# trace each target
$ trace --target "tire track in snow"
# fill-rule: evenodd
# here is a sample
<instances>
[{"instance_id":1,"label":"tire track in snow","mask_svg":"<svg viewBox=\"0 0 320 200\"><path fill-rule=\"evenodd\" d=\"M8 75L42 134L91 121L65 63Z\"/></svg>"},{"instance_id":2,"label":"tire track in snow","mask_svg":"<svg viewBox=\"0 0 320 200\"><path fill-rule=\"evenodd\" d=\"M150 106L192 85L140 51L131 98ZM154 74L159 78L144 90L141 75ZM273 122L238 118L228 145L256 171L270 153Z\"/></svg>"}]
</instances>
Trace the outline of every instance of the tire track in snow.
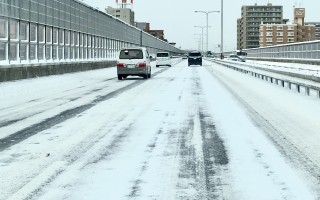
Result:
<instances>
[{"instance_id":1,"label":"tire track in snow","mask_svg":"<svg viewBox=\"0 0 320 200\"><path fill-rule=\"evenodd\" d=\"M181 167L179 177L180 178L178 186L181 191L181 194L177 194L179 199L224 199L223 190L223 186L224 184L222 178L228 169L229 158L223 141L216 129L212 116L208 113L205 112L205 102L202 98L203 93L198 72L199 68L194 68L193 71L192 93L196 107L190 115L185 125L181 130L180 137L180 147ZM191 188L195 189L192 193L188 192Z\"/></svg>"}]
</instances>

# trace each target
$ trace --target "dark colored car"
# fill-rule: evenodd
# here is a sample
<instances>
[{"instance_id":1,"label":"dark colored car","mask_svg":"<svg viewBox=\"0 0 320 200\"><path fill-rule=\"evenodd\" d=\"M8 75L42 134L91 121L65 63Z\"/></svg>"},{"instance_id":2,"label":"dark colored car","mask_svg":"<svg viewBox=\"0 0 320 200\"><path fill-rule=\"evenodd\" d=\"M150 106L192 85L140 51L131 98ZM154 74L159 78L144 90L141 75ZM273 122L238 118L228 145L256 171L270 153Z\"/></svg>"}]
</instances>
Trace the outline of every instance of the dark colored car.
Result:
<instances>
[{"instance_id":1,"label":"dark colored car","mask_svg":"<svg viewBox=\"0 0 320 200\"><path fill-rule=\"evenodd\" d=\"M193 65L198 65L202 66L202 54L199 52L190 52L188 55L188 66Z\"/></svg>"}]
</instances>

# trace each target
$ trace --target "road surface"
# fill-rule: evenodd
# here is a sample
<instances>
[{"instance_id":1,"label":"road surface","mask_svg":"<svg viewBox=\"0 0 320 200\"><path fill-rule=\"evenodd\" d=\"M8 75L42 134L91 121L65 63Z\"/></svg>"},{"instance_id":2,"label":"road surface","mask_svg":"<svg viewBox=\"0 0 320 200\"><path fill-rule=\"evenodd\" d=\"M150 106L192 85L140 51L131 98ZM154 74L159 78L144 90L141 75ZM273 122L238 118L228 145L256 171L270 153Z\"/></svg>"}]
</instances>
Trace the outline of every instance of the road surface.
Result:
<instances>
[{"instance_id":1,"label":"road surface","mask_svg":"<svg viewBox=\"0 0 320 200\"><path fill-rule=\"evenodd\" d=\"M131 77L121 81L117 80L115 68L10 82L0 84L1 95L0 100L0 200L15 199L129 199L181 199L217 199L244 200L297 199L320 199L320 160L319 131L320 105L318 99L305 96L204 60L204 66L187 66L186 60L177 60L175 65L171 67L152 68L152 78L147 80L136 77Z\"/></svg>"}]
</instances>

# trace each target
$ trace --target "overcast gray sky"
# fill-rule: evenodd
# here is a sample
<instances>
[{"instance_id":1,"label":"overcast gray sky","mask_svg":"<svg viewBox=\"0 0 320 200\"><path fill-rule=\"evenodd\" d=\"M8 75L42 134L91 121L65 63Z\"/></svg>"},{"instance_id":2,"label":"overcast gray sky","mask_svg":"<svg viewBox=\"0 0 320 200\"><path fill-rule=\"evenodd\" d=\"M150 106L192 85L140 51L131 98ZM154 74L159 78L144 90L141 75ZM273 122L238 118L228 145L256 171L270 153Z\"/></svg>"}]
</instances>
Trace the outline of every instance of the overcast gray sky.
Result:
<instances>
[{"instance_id":1,"label":"overcast gray sky","mask_svg":"<svg viewBox=\"0 0 320 200\"><path fill-rule=\"evenodd\" d=\"M176 42L178 47L185 49L198 49L198 44L195 38L200 37L196 35L201 33L201 29L193 26L206 26L206 17L204 13L194 13L195 10L211 11L220 10L221 6L221 0L134 0L133 9L135 13L135 21L144 22L149 22L151 26L151 29L163 29L165 34L166 39L170 42ZM224 0L224 50L232 50L236 49L236 26L237 18L241 18L241 5L253 5L256 3L259 5L265 5L269 2L275 5L282 5L284 8L284 18L290 19L290 22L293 18L293 6L306 8L306 22L311 21L320 21L319 0ZM209 49L215 51L220 43L220 13L211 13L209 16L209 39ZM84 3L104 11L107 6L117 7L115 0L83 0Z\"/></svg>"}]
</instances>

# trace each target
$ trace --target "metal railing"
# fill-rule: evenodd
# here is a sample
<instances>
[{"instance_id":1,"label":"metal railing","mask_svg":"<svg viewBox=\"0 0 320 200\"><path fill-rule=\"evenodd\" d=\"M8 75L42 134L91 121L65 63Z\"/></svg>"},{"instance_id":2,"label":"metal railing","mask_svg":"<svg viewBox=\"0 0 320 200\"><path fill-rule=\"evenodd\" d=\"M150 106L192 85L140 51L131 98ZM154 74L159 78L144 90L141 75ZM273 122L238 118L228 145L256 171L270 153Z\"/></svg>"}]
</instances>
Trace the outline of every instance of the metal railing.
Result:
<instances>
[{"instance_id":1,"label":"metal railing","mask_svg":"<svg viewBox=\"0 0 320 200\"><path fill-rule=\"evenodd\" d=\"M320 87L319 87L301 82L295 81L289 79L273 77L274 76L264 74L262 73L258 73L252 70L244 69L240 67L228 63L214 60L210 60L231 69L235 70L236 71L251 75L252 76L261 79L288 89L297 91L298 93L302 93L304 90L304 92L307 96L311 96L312 92L315 94L318 99L320 99Z\"/></svg>"}]
</instances>

